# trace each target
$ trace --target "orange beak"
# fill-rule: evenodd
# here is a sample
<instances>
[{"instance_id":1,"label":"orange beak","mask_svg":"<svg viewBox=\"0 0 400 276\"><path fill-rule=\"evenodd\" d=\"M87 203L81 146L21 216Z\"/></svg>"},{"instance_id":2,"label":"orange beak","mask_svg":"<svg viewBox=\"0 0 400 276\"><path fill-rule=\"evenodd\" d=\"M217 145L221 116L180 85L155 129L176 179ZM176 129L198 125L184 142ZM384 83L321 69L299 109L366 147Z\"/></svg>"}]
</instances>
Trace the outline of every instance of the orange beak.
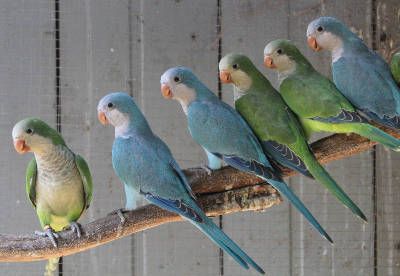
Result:
<instances>
[{"instance_id":1,"label":"orange beak","mask_svg":"<svg viewBox=\"0 0 400 276\"><path fill-rule=\"evenodd\" d=\"M320 51L322 49L318 44L315 37L309 36L308 35L307 42L310 48L314 50L315 51Z\"/></svg>"},{"instance_id":2,"label":"orange beak","mask_svg":"<svg viewBox=\"0 0 400 276\"><path fill-rule=\"evenodd\" d=\"M264 56L264 65L269 68L274 69L276 68L276 65L274 63L272 58L268 55Z\"/></svg>"},{"instance_id":3,"label":"orange beak","mask_svg":"<svg viewBox=\"0 0 400 276\"><path fill-rule=\"evenodd\" d=\"M222 70L221 70L219 74L219 77L222 83L232 83L231 75L228 71Z\"/></svg>"},{"instance_id":4,"label":"orange beak","mask_svg":"<svg viewBox=\"0 0 400 276\"><path fill-rule=\"evenodd\" d=\"M104 112L100 111L98 113L98 120L99 120L101 124L106 125L109 123L109 122Z\"/></svg>"},{"instance_id":5,"label":"orange beak","mask_svg":"<svg viewBox=\"0 0 400 276\"><path fill-rule=\"evenodd\" d=\"M16 151L20 154L23 154L30 151L31 150L30 147L29 147L25 144L25 140L19 139L15 140L14 141L14 147Z\"/></svg>"},{"instance_id":6,"label":"orange beak","mask_svg":"<svg viewBox=\"0 0 400 276\"><path fill-rule=\"evenodd\" d=\"M162 84L161 87L161 92L162 96L166 99L171 99L173 96L172 92L169 86L165 84Z\"/></svg>"}]
</instances>

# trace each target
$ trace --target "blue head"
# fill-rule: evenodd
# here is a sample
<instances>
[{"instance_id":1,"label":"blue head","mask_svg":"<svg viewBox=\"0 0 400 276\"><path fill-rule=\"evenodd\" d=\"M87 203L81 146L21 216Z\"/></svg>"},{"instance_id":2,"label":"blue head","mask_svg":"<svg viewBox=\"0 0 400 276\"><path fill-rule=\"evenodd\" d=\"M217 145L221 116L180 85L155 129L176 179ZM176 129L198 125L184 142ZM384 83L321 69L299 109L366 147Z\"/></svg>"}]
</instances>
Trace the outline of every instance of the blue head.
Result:
<instances>
[{"instance_id":1,"label":"blue head","mask_svg":"<svg viewBox=\"0 0 400 276\"><path fill-rule=\"evenodd\" d=\"M328 50L332 52L342 49L347 46L351 46L363 44L361 39L359 39L357 35L350 30L347 26L337 19L332 17L321 17L316 19L309 24L307 30L307 40L309 45L313 50L318 51L324 49Z\"/></svg>"},{"instance_id":2,"label":"blue head","mask_svg":"<svg viewBox=\"0 0 400 276\"><path fill-rule=\"evenodd\" d=\"M208 98L214 98L216 97L196 76L189 68L184 67L180 66L171 68L164 72L160 79L162 96L167 99L172 99L176 100L180 102L185 112L192 101L198 99L200 100Z\"/></svg>"},{"instance_id":3,"label":"blue head","mask_svg":"<svg viewBox=\"0 0 400 276\"><path fill-rule=\"evenodd\" d=\"M116 137L125 135L132 131L140 131L144 132L151 131L145 118L135 103L132 97L125 93L119 92L114 92L116 93L111 93L105 96L100 100L97 108L99 121L104 125L109 124L113 125L115 128L115 135Z\"/></svg>"}]
</instances>

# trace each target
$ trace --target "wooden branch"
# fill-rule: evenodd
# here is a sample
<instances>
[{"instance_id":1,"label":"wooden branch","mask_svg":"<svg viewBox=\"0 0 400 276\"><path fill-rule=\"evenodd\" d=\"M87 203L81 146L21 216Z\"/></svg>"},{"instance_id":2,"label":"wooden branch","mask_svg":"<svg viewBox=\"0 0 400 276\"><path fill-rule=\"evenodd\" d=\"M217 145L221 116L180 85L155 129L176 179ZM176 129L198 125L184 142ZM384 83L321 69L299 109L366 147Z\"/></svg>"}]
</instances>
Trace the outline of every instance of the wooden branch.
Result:
<instances>
[{"instance_id":1,"label":"wooden branch","mask_svg":"<svg viewBox=\"0 0 400 276\"><path fill-rule=\"evenodd\" d=\"M122 226L118 215L111 215L82 226L83 234L80 239L67 230L60 233L58 248L54 248L48 239L31 235L14 235L0 234L0 262L15 262L45 260L52 257L69 255L95 247L131 234L171 222L180 221L180 217L152 205L149 205L124 214L127 220ZM260 178L227 167L208 175L203 169L197 168L185 170L195 192L200 195L199 201L209 215L214 216L227 214L242 211L261 211L281 202L279 194L270 186L261 183ZM369 149L376 143L355 135L331 135L312 144L312 148L321 163L326 163L353 155ZM287 177L296 174L292 170L282 169L283 176ZM400 134L388 129L383 129L399 139Z\"/></svg>"}]
</instances>

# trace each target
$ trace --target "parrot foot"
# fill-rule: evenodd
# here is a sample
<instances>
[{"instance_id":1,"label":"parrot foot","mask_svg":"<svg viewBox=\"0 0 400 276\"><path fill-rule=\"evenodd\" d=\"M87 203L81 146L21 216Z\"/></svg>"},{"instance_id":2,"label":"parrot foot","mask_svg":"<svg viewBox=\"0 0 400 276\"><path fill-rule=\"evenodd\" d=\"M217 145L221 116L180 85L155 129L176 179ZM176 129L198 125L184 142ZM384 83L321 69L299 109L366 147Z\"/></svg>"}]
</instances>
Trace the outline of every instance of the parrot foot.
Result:
<instances>
[{"instance_id":1,"label":"parrot foot","mask_svg":"<svg viewBox=\"0 0 400 276\"><path fill-rule=\"evenodd\" d=\"M82 237L81 236L81 227L79 223L75 222L71 222L68 227L65 228L72 230L71 231L75 233L76 233L78 238Z\"/></svg>"},{"instance_id":2,"label":"parrot foot","mask_svg":"<svg viewBox=\"0 0 400 276\"><path fill-rule=\"evenodd\" d=\"M206 171L207 175L210 176L212 175L213 170L207 165L203 164L202 166L201 164L201 168Z\"/></svg>"},{"instance_id":3,"label":"parrot foot","mask_svg":"<svg viewBox=\"0 0 400 276\"><path fill-rule=\"evenodd\" d=\"M129 210L122 208L115 210L108 214L109 215L118 215L121 221L121 225L123 225L125 223L126 219L123 214L124 213L128 212Z\"/></svg>"},{"instance_id":4,"label":"parrot foot","mask_svg":"<svg viewBox=\"0 0 400 276\"><path fill-rule=\"evenodd\" d=\"M57 240L59 237L59 235L48 225L47 224L44 228L44 231L35 231L35 235L37 235L43 237L48 237L51 241L54 247L57 248Z\"/></svg>"}]
</instances>

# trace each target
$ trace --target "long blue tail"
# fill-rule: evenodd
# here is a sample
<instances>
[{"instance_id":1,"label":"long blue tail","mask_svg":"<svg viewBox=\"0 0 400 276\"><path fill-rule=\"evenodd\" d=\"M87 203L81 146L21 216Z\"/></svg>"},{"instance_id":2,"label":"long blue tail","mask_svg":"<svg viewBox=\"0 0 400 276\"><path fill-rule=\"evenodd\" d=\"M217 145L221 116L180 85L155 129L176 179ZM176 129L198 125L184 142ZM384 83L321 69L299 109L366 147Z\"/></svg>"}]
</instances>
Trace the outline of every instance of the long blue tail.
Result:
<instances>
[{"instance_id":1,"label":"long blue tail","mask_svg":"<svg viewBox=\"0 0 400 276\"><path fill-rule=\"evenodd\" d=\"M204 215L203 218L203 223L199 223L195 221L188 220L193 224L200 230L209 238L221 248L231 256L245 269L249 269L249 265L261 274L265 274L264 270L250 257L233 241L216 225L215 225L213 221Z\"/></svg>"},{"instance_id":2,"label":"long blue tail","mask_svg":"<svg viewBox=\"0 0 400 276\"><path fill-rule=\"evenodd\" d=\"M315 229L325 238L330 242L333 243L333 241L331 238L311 213L285 182L281 179L279 175L274 171L272 167L267 167L257 162L253 161L246 161L240 158L232 156L224 156L224 160L227 164L240 170L248 172L254 174L268 182L289 200L306 218Z\"/></svg>"},{"instance_id":3,"label":"long blue tail","mask_svg":"<svg viewBox=\"0 0 400 276\"><path fill-rule=\"evenodd\" d=\"M301 201L294 193L286 183L268 179L264 179L278 190L281 193L301 212L309 222L319 233L331 243L333 243L332 239L319 223L316 219L307 208Z\"/></svg>"}]
</instances>

